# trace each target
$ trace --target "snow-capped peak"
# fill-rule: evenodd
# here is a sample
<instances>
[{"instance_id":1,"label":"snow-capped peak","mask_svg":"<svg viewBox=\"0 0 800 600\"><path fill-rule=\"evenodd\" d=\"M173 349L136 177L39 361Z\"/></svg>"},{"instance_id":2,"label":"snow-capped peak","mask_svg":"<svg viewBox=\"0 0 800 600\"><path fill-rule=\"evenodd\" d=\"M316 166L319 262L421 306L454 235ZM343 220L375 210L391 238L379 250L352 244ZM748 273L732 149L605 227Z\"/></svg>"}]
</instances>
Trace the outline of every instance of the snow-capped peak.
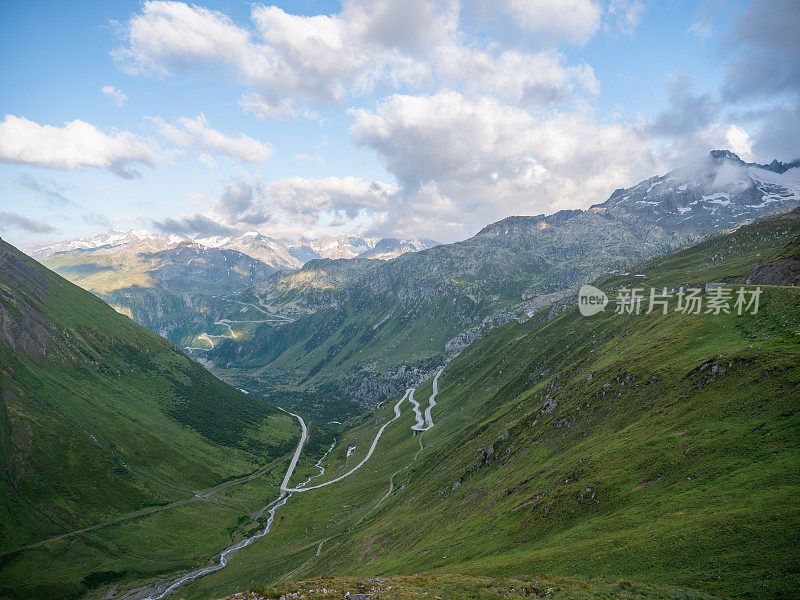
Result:
<instances>
[{"instance_id":1,"label":"snow-capped peak","mask_svg":"<svg viewBox=\"0 0 800 600\"><path fill-rule=\"evenodd\" d=\"M417 240L399 240L391 238L380 238L353 236L337 236L292 242L279 242L253 230L227 235L216 235L191 237L173 233L154 233L144 230L131 230L127 231L109 230L93 237L64 241L31 249L33 255L42 258L58 253L103 251L108 252L128 251L143 252L159 252L185 243L208 249L236 250L276 268L299 268L309 260L321 258L341 259L360 256L387 259L409 251L417 251L430 247L433 243Z\"/></svg>"}]
</instances>

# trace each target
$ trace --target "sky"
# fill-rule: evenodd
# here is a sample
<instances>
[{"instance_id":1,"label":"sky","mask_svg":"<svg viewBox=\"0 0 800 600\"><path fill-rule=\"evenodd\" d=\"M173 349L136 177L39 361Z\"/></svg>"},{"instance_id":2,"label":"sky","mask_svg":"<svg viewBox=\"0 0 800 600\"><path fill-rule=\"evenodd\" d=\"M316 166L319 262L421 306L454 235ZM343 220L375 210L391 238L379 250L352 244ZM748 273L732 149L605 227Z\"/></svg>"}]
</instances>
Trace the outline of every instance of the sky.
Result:
<instances>
[{"instance_id":1,"label":"sky","mask_svg":"<svg viewBox=\"0 0 800 600\"><path fill-rule=\"evenodd\" d=\"M549 213L601 203L615 190L696 160L712 149L726 148L753 162L800 159L800 1L652 0L311 0L266 4L245 2L87 1L71 3L29 0L0 3L0 237L22 248L95 234L112 228L211 236L253 230L281 239L349 234L456 241L508 215Z\"/></svg>"}]
</instances>

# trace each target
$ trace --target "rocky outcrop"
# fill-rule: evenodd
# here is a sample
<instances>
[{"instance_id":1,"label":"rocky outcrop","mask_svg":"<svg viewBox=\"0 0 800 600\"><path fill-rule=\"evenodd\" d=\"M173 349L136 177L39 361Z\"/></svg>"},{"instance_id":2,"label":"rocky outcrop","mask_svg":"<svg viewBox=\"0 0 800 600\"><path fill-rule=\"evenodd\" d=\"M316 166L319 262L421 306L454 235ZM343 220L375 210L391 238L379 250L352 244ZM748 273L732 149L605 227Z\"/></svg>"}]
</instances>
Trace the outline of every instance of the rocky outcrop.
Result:
<instances>
[{"instance_id":1,"label":"rocky outcrop","mask_svg":"<svg viewBox=\"0 0 800 600\"><path fill-rule=\"evenodd\" d=\"M35 267L13 250L4 241L0 240L0 271L9 278L12 285L0 285L0 342L15 353L21 353L32 356L43 356L52 350L54 337L59 333L46 321L36 311L29 303L30 298L47 294L47 280Z\"/></svg>"}]
</instances>

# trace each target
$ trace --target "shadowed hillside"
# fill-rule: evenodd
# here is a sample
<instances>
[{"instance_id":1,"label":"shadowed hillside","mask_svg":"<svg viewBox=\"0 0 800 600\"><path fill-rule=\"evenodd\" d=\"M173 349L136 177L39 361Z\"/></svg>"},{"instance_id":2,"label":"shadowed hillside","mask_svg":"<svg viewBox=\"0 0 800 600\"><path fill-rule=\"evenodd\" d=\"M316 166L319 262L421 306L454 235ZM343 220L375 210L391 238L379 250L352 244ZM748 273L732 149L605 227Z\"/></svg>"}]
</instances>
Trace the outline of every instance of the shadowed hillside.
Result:
<instances>
[{"instance_id":1,"label":"shadowed hillside","mask_svg":"<svg viewBox=\"0 0 800 600\"><path fill-rule=\"evenodd\" d=\"M7 244L0 241L0 440L2 444L2 501L0 509L0 578L23 598L72 598L100 583L125 577L127 571L161 571L165 566L139 561L137 554L151 551L151 540L167 532L178 538L183 527L210 519L206 541L191 549L173 543L151 552L166 561L193 561L208 542L213 549L238 533L236 520L242 512L199 501L194 493L255 472L292 450L298 433L289 416L222 383L164 339L114 311L102 301L50 271ZM30 550L14 551L35 542L156 509L173 508L136 521L134 526L118 525L85 535L68 536ZM51 576L32 576L58 557L56 580ZM83 571L75 574L74 561L80 561Z\"/></svg>"}]
</instances>

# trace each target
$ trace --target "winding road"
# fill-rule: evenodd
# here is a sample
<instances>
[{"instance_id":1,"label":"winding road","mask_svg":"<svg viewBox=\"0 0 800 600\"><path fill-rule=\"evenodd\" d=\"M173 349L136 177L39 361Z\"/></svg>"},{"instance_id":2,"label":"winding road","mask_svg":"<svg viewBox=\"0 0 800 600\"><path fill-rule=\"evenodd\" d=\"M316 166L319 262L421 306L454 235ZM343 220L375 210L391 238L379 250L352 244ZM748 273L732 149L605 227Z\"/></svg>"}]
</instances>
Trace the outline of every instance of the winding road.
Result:
<instances>
[{"instance_id":1,"label":"winding road","mask_svg":"<svg viewBox=\"0 0 800 600\"><path fill-rule=\"evenodd\" d=\"M274 320L278 320L283 321L289 323L295 321L292 318L277 314L270 311L267 306L263 304L263 301L261 297L257 296L260 307L252 303L243 302L238 300L232 300L241 305L248 306L253 308L259 311L264 314L268 315L275 318Z\"/></svg>"},{"instance_id":2,"label":"winding road","mask_svg":"<svg viewBox=\"0 0 800 600\"><path fill-rule=\"evenodd\" d=\"M210 344L212 350L215 348L214 338L231 339L237 339L237 336L230 324L257 323L279 323L283 324L293 322L293 319L285 316L272 313L254 304L233 300L238 304L251 307L270 317L266 319L254 320L221 319L214 322L214 325L228 327L229 335L210 334L205 332L198 335L197 339L202 340ZM201 347L185 346L185 350L205 351L210 349Z\"/></svg>"},{"instance_id":3,"label":"winding road","mask_svg":"<svg viewBox=\"0 0 800 600\"><path fill-rule=\"evenodd\" d=\"M268 510L269 516L264 529L260 532L233 545L220 553L218 563L192 571L179 577L171 582L162 590L143 598L143 600L160 600L182 585L193 580L221 569L227 565L230 556L268 534L274 521L275 514L280 507L286 504L292 494L286 489L299 459L303 447L308 437L308 430L303 418L278 406L284 412L298 419L301 426L301 438L290 463L282 484L280 496L261 510ZM317 463L320 473L310 477L305 483L316 477L321 476L324 472L321 462L333 447L333 445Z\"/></svg>"},{"instance_id":4,"label":"winding road","mask_svg":"<svg viewBox=\"0 0 800 600\"><path fill-rule=\"evenodd\" d=\"M413 399L414 388L409 388L394 406L394 417L382 426L377 433L366 455L360 463L344 474L320 484L309 486L310 481L324 474L325 469L322 465L323 460L334 449L335 441L328 450L319 460L316 465L320 472L311 476L296 487L290 487L290 481L301 455L303 447L308 439L308 429L305 422L301 416L279 407L284 412L296 418L301 425L301 437L283 480L278 497L260 511L268 510L269 516L265 528L258 533L237 543L221 552L217 563L185 574L167 583L163 589L142 598L142 600L161 600L177 588L188 582L221 569L227 565L230 556L268 534L273 524L276 511L288 501L294 493L301 493L324 487L340 481L361 468L372 456L383 433L387 427L401 417L401 404L408 399L414 410L416 422L412 429L416 431L426 431L434 425L431 415L431 409L436 406L435 398L438 393L438 379L443 371L442 367L435 377L433 383L433 392L429 399L429 404L424 413L424 422L418 402ZM372 510L376 509L391 492L393 487L393 479L399 472L392 474L390 490ZM422 443L420 439L420 449L414 459L418 456L422 449Z\"/></svg>"},{"instance_id":5,"label":"winding road","mask_svg":"<svg viewBox=\"0 0 800 600\"><path fill-rule=\"evenodd\" d=\"M372 455L386 427L395 421L401 416L400 407L403 401L413 395L413 388L408 388L403 397L398 401L394 407L395 416L381 427L376 436L367 454L361 462L349 471L335 478L323 483L307 487L300 487L292 488L288 487L288 482L291 475L292 474L288 473L281 488L283 492L304 492L324 487L340 481L359 469L367 462ZM302 427L305 428L305 425L300 418ZM302 448L298 447L298 452ZM299 456L296 452L296 458Z\"/></svg>"},{"instance_id":6,"label":"winding road","mask_svg":"<svg viewBox=\"0 0 800 600\"><path fill-rule=\"evenodd\" d=\"M429 399L429 403L424 413L424 419L419 404L414 398L414 389L411 389L408 399L412 406L415 416L416 423L412 426L412 430L420 432L426 431L434 426L431 413L432 408L436 406L435 398L438 393L438 379L443 371L443 367L437 373L433 381L433 387L432 394Z\"/></svg>"},{"instance_id":7,"label":"winding road","mask_svg":"<svg viewBox=\"0 0 800 600\"><path fill-rule=\"evenodd\" d=\"M268 534L272 527L276 511L286 503L293 494L314 490L339 482L361 468L372 456L382 435L388 426L401 417L401 404L407 399L412 404L416 423L411 429L415 431L426 431L434 426L431 414L432 408L436 406L435 398L438 393L438 380L444 369L438 371L433 381L433 392L429 399L429 404L424 413L424 422L419 403L413 398L414 388L408 388L394 406L394 417L382 426L377 433L365 457L353 468L340 476L320 484L308 486L312 480L323 475L326 469L321 464L335 446L335 441L316 463L319 473L312 475L297 487L290 487L290 481L301 455L304 446L308 439L308 429L305 422L301 416L279 407L284 412L297 419L301 427L301 437L285 474L278 497L259 511L259 516L265 511L269 511L269 517L263 530L250 537L244 539L220 552L218 563L189 572L162 584L164 588L153 591L153 584L139 590L147 595L140 600L161 600L177 588L188 582L221 569L227 565L230 556ZM208 500L213 493L228 486L244 483L262 475L279 463L274 462L245 477L216 486L205 492L190 492L195 496L165 505L152 508L35 542L31 544L0 553L1 557L35 547L45 543L78 534L91 531L113 524L162 511L198 500ZM394 477L407 466L392 475L389 491L370 512L374 511L392 492ZM422 442L420 438L420 449L415 456L414 461L422 450ZM321 550L321 541L317 553Z\"/></svg>"}]
</instances>

